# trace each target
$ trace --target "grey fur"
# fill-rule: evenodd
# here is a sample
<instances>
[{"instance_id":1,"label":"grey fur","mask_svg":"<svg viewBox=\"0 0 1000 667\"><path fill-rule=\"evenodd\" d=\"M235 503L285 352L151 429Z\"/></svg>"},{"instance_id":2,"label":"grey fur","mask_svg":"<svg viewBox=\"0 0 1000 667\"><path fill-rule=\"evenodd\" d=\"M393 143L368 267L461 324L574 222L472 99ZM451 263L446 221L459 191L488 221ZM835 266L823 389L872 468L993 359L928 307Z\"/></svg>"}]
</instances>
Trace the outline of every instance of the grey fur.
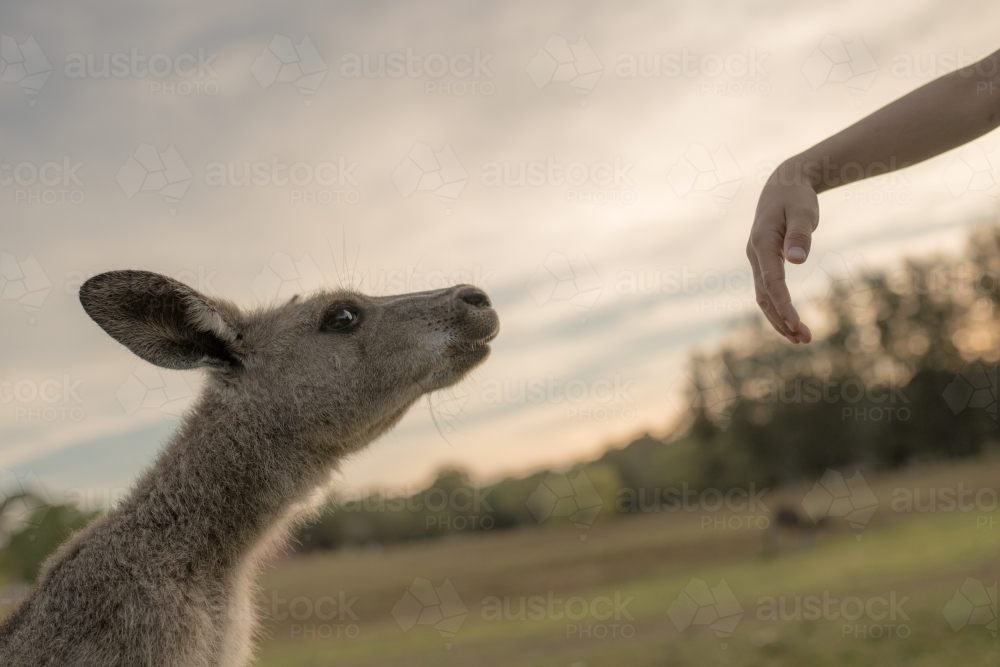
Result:
<instances>
[{"instance_id":1,"label":"grey fur","mask_svg":"<svg viewBox=\"0 0 1000 667\"><path fill-rule=\"evenodd\" d=\"M452 385L486 358L500 322L484 293L469 286L377 299L350 292L327 292L266 310L244 312L228 302L211 299L172 279L146 272L118 271L98 275L81 286L80 299L89 315L112 336L146 360L168 368L207 367L210 375L201 396L153 467L143 474L124 501L74 535L47 561L33 590L0 628L0 666L15 667L243 667L251 658L255 627L253 585L260 557L298 515L316 503L340 460L389 430L424 393ZM356 325L337 331L323 328L330 315L347 304L361 315Z\"/></svg>"}]
</instances>

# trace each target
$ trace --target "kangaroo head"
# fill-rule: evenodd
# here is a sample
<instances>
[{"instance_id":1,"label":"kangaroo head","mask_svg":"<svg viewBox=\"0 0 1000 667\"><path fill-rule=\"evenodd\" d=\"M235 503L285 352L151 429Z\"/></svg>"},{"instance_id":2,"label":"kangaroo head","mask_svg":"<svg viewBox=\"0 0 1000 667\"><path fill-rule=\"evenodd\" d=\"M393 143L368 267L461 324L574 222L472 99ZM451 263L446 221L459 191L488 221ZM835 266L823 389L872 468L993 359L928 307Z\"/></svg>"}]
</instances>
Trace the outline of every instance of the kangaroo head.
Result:
<instances>
[{"instance_id":1,"label":"kangaroo head","mask_svg":"<svg viewBox=\"0 0 1000 667\"><path fill-rule=\"evenodd\" d=\"M361 446L391 427L422 394L453 385L489 355L489 343L499 331L499 320L485 292L468 285L398 296L372 297L349 291L327 291L270 308L245 311L229 302L206 296L168 277L143 271L114 271L95 276L84 283L79 296L86 312L113 338L150 363L168 369L206 368L209 372L208 390L241 418L264 420L285 432L345 450Z\"/></svg>"}]
</instances>

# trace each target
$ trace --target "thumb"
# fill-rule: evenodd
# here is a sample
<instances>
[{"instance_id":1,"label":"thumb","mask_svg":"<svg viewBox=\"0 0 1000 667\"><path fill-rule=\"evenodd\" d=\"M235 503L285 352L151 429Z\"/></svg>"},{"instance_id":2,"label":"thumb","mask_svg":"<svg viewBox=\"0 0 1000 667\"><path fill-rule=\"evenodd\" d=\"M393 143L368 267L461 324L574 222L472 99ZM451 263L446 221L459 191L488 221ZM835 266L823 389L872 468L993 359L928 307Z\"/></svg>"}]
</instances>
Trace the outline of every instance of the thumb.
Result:
<instances>
[{"instance_id":1,"label":"thumb","mask_svg":"<svg viewBox=\"0 0 1000 667\"><path fill-rule=\"evenodd\" d=\"M787 217L786 230L784 238L783 253L787 261L796 264L800 264L806 261L810 251L812 234L816 224L816 213L806 211L799 211L794 213L786 213Z\"/></svg>"}]
</instances>

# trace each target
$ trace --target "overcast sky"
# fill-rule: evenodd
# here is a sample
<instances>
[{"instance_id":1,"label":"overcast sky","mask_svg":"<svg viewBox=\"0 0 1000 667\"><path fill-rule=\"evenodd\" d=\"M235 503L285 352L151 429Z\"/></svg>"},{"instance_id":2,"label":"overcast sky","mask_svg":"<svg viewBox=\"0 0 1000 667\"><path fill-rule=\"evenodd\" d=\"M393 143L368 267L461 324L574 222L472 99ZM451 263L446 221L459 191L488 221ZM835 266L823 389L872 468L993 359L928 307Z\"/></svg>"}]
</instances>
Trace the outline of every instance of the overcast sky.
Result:
<instances>
[{"instance_id":1,"label":"overcast sky","mask_svg":"<svg viewBox=\"0 0 1000 667\"><path fill-rule=\"evenodd\" d=\"M473 281L491 293L503 325L492 356L468 383L433 399L439 427L423 402L389 435L344 466L343 485L420 484L442 464L462 465L484 479L582 458L648 429L662 434L679 407L685 358L694 348L711 348L734 322L755 313L744 249L761 180L778 162L930 79L997 49L1000 4L983 1L685 2L549 3L263 3L5 2L0 9L4 69L0 89L0 289L0 468L38 477L53 498L123 488L153 457L200 384L199 373L152 370L89 321L76 300L81 280L100 271L133 267L162 272L246 306L345 281L377 295ZM994 214L997 138L989 135L969 148L942 156L894 177L823 194L821 224L809 263L789 270L792 293L808 314L810 276L842 259L889 266L905 254L958 250L970 227Z\"/></svg>"}]
</instances>

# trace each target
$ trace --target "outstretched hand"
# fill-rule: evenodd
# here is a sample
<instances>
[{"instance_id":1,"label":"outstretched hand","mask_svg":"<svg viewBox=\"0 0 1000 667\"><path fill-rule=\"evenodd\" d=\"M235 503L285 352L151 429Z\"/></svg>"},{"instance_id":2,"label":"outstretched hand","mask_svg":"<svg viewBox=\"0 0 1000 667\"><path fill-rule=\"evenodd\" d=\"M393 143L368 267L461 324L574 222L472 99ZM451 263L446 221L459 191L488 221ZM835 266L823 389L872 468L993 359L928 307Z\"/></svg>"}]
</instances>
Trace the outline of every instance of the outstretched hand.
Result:
<instances>
[{"instance_id":1,"label":"outstretched hand","mask_svg":"<svg viewBox=\"0 0 1000 667\"><path fill-rule=\"evenodd\" d=\"M812 338L811 331L801 320L792 304L785 278L784 261L800 264L805 262L810 250L812 232L817 227L819 211L816 191L810 183L797 178L790 184L782 182L780 166L768 180L760 196L747 248L747 254L753 271L757 302L772 326L792 343L809 343Z\"/></svg>"}]
</instances>

